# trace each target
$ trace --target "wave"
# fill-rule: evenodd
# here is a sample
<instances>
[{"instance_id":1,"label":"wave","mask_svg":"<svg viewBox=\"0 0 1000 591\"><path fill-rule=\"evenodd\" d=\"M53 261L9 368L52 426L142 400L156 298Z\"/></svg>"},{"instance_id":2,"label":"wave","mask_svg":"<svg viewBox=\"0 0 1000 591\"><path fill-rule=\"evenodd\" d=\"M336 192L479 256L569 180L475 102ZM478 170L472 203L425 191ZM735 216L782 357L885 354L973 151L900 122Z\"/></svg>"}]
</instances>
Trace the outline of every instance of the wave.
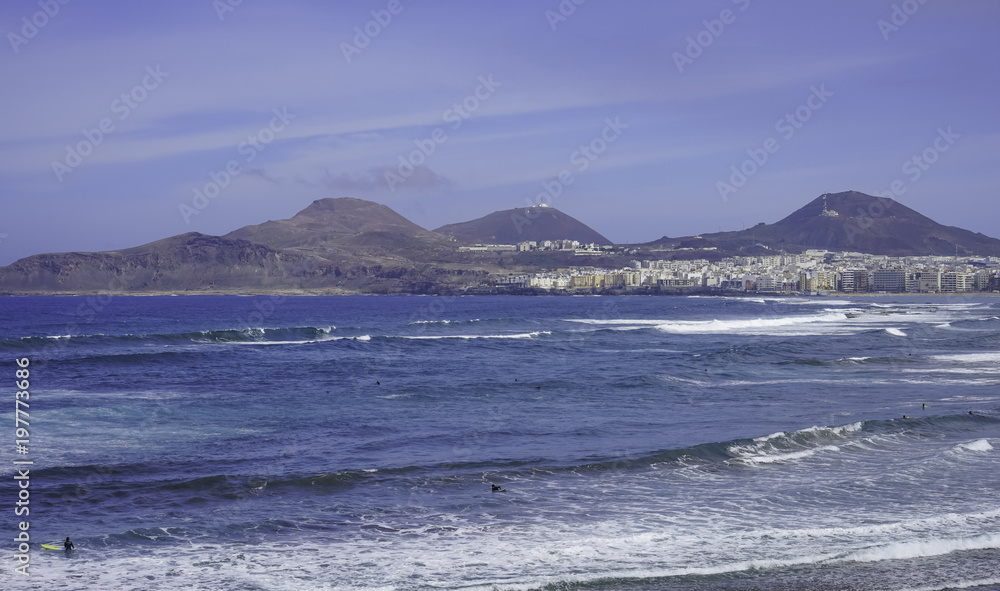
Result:
<instances>
[{"instance_id":1,"label":"wave","mask_svg":"<svg viewBox=\"0 0 1000 591\"><path fill-rule=\"evenodd\" d=\"M576 471L601 471L615 469L639 470L650 469L688 468L693 466L718 465L751 465L787 462L807 458L818 453L839 451L841 446L851 443L856 432L873 429L867 422L856 422L847 425L824 427L816 426L794 431L780 432L752 439L740 439L723 442L706 443L686 448L661 450L640 456L608 458L571 467Z\"/></svg>"},{"instance_id":2,"label":"wave","mask_svg":"<svg viewBox=\"0 0 1000 591\"><path fill-rule=\"evenodd\" d=\"M686 321L666 322L655 326L659 330L665 332L679 334L732 333L758 332L776 328L799 327L806 325L842 322L848 319L847 315L840 312L815 315L768 318L719 320L703 321Z\"/></svg>"},{"instance_id":3,"label":"wave","mask_svg":"<svg viewBox=\"0 0 1000 591\"><path fill-rule=\"evenodd\" d=\"M769 302L778 303L783 303L795 305L856 305L856 303L848 300L836 299L832 299L825 297L805 298L807 297L761 297L739 296L712 296L692 295L685 298L690 299L723 300L727 301L746 302L764 304Z\"/></svg>"},{"instance_id":4,"label":"wave","mask_svg":"<svg viewBox=\"0 0 1000 591\"><path fill-rule=\"evenodd\" d=\"M777 362L778 365L798 365L821 366L830 366L883 365L907 363L912 363L916 361L909 357L896 357L890 356L882 357L860 356L858 357L845 357L834 359L806 358L790 360L785 360Z\"/></svg>"},{"instance_id":5,"label":"wave","mask_svg":"<svg viewBox=\"0 0 1000 591\"><path fill-rule=\"evenodd\" d=\"M894 420L872 420L778 432L754 438L705 443L687 447L656 450L623 456L590 456L567 461L548 458L463 460L391 467L348 467L330 472L311 474L238 474L225 472L178 478L177 474L204 472L204 466L180 462L166 466L158 463L132 463L108 465L54 466L34 470L39 480L54 489L49 497L55 501L68 498L92 503L108 498L118 499L122 493L121 482L128 482L128 497L159 493L182 502L204 502L210 500L237 500L287 489L329 494L368 484L403 478L478 481L486 471L510 478L530 477L542 472L586 474L591 472L660 470L698 468L718 469L756 467L802 461L823 454L833 454L916 429L928 433L967 433L970 421L1000 423L1000 418L990 415L955 414L902 421ZM958 451L983 453L993 449L988 439L980 439L955 446ZM5 478L11 471L5 469L0 475Z\"/></svg>"},{"instance_id":6,"label":"wave","mask_svg":"<svg viewBox=\"0 0 1000 591\"><path fill-rule=\"evenodd\" d=\"M967 451L982 452L992 451L994 449L987 439L982 439L968 443L964 443L956 446L956 449Z\"/></svg>"},{"instance_id":7,"label":"wave","mask_svg":"<svg viewBox=\"0 0 1000 591\"><path fill-rule=\"evenodd\" d=\"M935 432L948 431L964 433L971 420L1000 422L996 417L980 414L973 417L966 414L953 414L901 421L890 419L876 419L832 426L815 426L797 430L778 432L756 438L707 443L686 448L662 450L630 457L609 458L583 463L572 468L587 470L667 468L711 464L742 466L790 462L809 458L822 453L832 453L877 439L894 436L907 429L921 429ZM971 451L987 451L988 439L967 443L963 449Z\"/></svg>"},{"instance_id":8,"label":"wave","mask_svg":"<svg viewBox=\"0 0 1000 591\"><path fill-rule=\"evenodd\" d=\"M930 356L930 360L954 363L972 364L995 363L1000 363L1000 351L995 352L971 353L936 355Z\"/></svg>"},{"instance_id":9,"label":"wave","mask_svg":"<svg viewBox=\"0 0 1000 591\"><path fill-rule=\"evenodd\" d=\"M211 501L235 501L270 493L282 489L296 489L307 490L326 494L346 490L371 479L383 479L426 470L418 466L383 469L348 469L336 472L307 475L262 475L212 474L188 478L169 477L160 465L143 463L137 464L69 466L45 468L37 471L38 478L45 481L50 492L43 496L42 504L83 502L95 506L103 500L113 499L116 505L124 504L130 499L145 498L151 495L164 495L180 504L201 503ZM123 482L128 482L127 493L120 487ZM172 470L185 470L184 466L174 466Z\"/></svg>"},{"instance_id":10,"label":"wave","mask_svg":"<svg viewBox=\"0 0 1000 591\"><path fill-rule=\"evenodd\" d=\"M726 333L749 334L771 334L772 331L791 328L801 328L813 326L832 326L851 319L846 312L836 310L829 310L822 313L809 315L780 316L771 318L694 320L674 321L663 319L568 319L566 321L608 327L652 327L663 332L678 334L707 334Z\"/></svg>"},{"instance_id":11,"label":"wave","mask_svg":"<svg viewBox=\"0 0 1000 591\"><path fill-rule=\"evenodd\" d=\"M526 333L502 334L468 335L404 335L386 338L397 338L411 340L434 340L457 339L465 340L482 339L532 339L544 335L552 335L551 331L535 331Z\"/></svg>"},{"instance_id":12,"label":"wave","mask_svg":"<svg viewBox=\"0 0 1000 591\"><path fill-rule=\"evenodd\" d=\"M663 323L665 320L649 319L564 319L564 321L584 324L613 326L617 325L636 326L656 326Z\"/></svg>"},{"instance_id":13,"label":"wave","mask_svg":"<svg viewBox=\"0 0 1000 591\"><path fill-rule=\"evenodd\" d=\"M48 345L55 341L60 341L60 346L71 345L135 345L158 344L164 345L195 344L260 343L269 342L315 342L329 339L336 327L299 326L270 328L250 327L239 329L213 329L189 332L142 334L127 334L111 335L102 333L74 335L30 336L0 341L0 345Z\"/></svg>"},{"instance_id":14,"label":"wave","mask_svg":"<svg viewBox=\"0 0 1000 591\"><path fill-rule=\"evenodd\" d=\"M373 339L386 340L398 339L413 340L522 340L551 335L553 331L543 330L516 333L466 334L363 334L337 334L336 327L301 326L285 328L264 328L220 329L186 332L138 335L132 334L108 335L104 334L70 335L55 337L28 337L0 340L0 351L6 347L26 350L57 347L68 352L86 350L85 359L92 361L100 359L123 362L152 359L193 353L201 347L218 346L296 346L341 341L367 342ZM354 328L348 332L359 332Z\"/></svg>"},{"instance_id":15,"label":"wave","mask_svg":"<svg viewBox=\"0 0 1000 591\"><path fill-rule=\"evenodd\" d=\"M993 549L1000 549L1000 534L985 534L969 538L935 539L923 541L916 541L898 542L851 552L838 559L843 561L860 562L877 562L889 560L903 560L938 556L958 551Z\"/></svg>"},{"instance_id":16,"label":"wave","mask_svg":"<svg viewBox=\"0 0 1000 591\"><path fill-rule=\"evenodd\" d=\"M186 589L197 579L201 588L240 588L311 588L392 589L445 588L477 591L555 589L752 589L908 589L912 591L939 591L1000 583L989 567L958 573L914 570L913 562L898 565L902 573L886 573L854 565L880 561L903 560L996 548L993 534L880 544L869 548L845 548L836 542L831 549L811 544L770 557L753 551L686 562L670 556L679 540L665 532L646 532L629 536L587 536L566 540L550 533L538 540L526 524L513 536L491 536L492 525L476 532L463 524L419 525L402 526L377 519L359 526L379 539L371 543L362 536L345 542L322 537L312 528L277 518L233 525L258 534L303 529L296 536L276 542L266 538L249 546L244 539L208 539L182 527L143 527L109 535L75 538L80 546L102 547L99 568L82 569L79 560L60 560L44 566L62 580L72 575L83 578L89 588L148 588L152 579L156 589ZM160 560L150 561L145 552L115 551L119 547L155 545ZM919 588L906 585L907 580L918 581ZM432 572L434 585L425 584ZM713 548L703 547L700 552L711 553Z\"/></svg>"},{"instance_id":17,"label":"wave","mask_svg":"<svg viewBox=\"0 0 1000 591\"><path fill-rule=\"evenodd\" d=\"M862 429L864 425L861 421L846 425L830 427L816 426L792 432L780 432L756 438L747 443L732 444L726 451L735 459L748 464L781 462L809 457L823 451L839 451L839 446L832 444L845 441L849 435Z\"/></svg>"},{"instance_id":18,"label":"wave","mask_svg":"<svg viewBox=\"0 0 1000 591\"><path fill-rule=\"evenodd\" d=\"M183 333L178 336L196 343L222 344L227 343L257 343L270 342L293 343L316 342L330 338L331 332L335 330L335 326L321 327L307 326L303 327L281 328L255 328L212 330L200 331L196 333Z\"/></svg>"},{"instance_id":19,"label":"wave","mask_svg":"<svg viewBox=\"0 0 1000 591\"><path fill-rule=\"evenodd\" d=\"M827 588L818 572L813 570L808 583L794 578L782 582L780 572L791 573L798 567L817 566L833 569L857 563L881 562L935 557L957 552L996 549L1000 543L1000 534L983 534L964 538L942 538L923 541L907 541L879 545L869 548L845 551L829 550L813 547L811 552L796 552L770 558L731 559L701 566L617 567L584 574L540 575L532 579L503 584L498 588L519 590L569 588L617 588L624 584L629 588L645 588L653 582L669 585L669 580L680 579L693 584L692 578L724 576L740 573L751 573L758 584L751 588ZM590 539L586 543L603 545L612 552L629 542L655 546L660 542L655 536L641 535L624 540ZM991 578L968 581L921 589L931 590L965 588L981 584L992 584L1000 579ZM467 591L497 589L497 585L466 586ZM830 570L828 576L838 577L845 571ZM593 556L605 563L611 562L602 554ZM772 582L766 573L772 573L780 578ZM830 588L843 588L844 580ZM649 588L662 588L655 584ZM702 588L696 584L690 588ZM735 584L732 588L744 588ZM851 572L855 577L861 573Z\"/></svg>"}]
</instances>

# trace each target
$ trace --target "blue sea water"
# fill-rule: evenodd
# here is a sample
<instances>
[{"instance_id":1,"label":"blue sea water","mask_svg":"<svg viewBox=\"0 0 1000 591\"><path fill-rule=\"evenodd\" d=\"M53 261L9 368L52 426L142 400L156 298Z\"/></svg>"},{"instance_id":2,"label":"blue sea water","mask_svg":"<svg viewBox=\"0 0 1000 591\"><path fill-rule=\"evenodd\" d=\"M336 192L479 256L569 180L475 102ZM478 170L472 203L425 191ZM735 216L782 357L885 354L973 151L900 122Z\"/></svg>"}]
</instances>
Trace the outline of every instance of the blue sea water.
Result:
<instances>
[{"instance_id":1,"label":"blue sea water","mask_svg":"<svg viewBox=\"0 0 1000 591\"><path fill-rule=\"evenodd\" d=\"M8 558L0 574L0 589L284 590L307 589L891 590L1000 589L1000 300L992 298L424 297L104 297L0 298L0 375L6 372L0 495ZM13 460L30 460L30 577L15 573L17 487ZM14 454L15 359L30 359L30 445L28 454ZM38 546L68 537L79 547L70 555Z\"/></svg>"}]
</instances>

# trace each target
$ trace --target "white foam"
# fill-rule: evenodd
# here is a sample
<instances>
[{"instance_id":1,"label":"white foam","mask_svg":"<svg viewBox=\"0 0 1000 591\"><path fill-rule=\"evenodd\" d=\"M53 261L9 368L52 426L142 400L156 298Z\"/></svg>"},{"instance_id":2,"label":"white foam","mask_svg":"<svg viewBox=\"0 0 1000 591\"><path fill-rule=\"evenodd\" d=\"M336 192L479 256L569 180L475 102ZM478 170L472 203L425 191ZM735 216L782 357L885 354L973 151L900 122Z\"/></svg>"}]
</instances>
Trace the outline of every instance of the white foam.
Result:
<instances>
[{"instance_id":1,"label":"white foam","mask_svg":"<svg viewBox=\"0 0 1000 591\"><path fill-rule=\"evenodd\" d=\"M676 512L658 506L655 518L628 523L617 519L554 524L543 515L514 523L469 521L463 515L439 515L434 524L402 525L373 516L364 523L383 527L378 536L331 540L316 537L316 531L302 531L304 538L286 537L282 541L251 545L221 541L162 548L159 561L122 549L109 548L98 555L80 554L74 562L39 554L38 575L32 577L33 591L53 588L74 571L82 577L75 582L86 588L115 588L149 586L148 576L155 577L156 589L186 589L197 579L201 588L226 588L236 580L249 587L282 591L311 587L335 589L410 589L427 587L457 589L530 589L612 579L641 580L768 570L792 566L829 565L917 558L969 550L998 548L1000 535L989 533L997 513L946 514L918 520L843 527L819 527L808 529L758 528L754 525L768 522L750 506L735 503L730 509ZM927 528L949 532L944 539L927 538ZM972 526L988 533L954 531ZM832 523L857 523L856 519L844 518Z\"/></svg>"},{"instance_id":2,"label":"white foam","mask_svg":"<svg viewBox=\"0 0 1000 591\"><path fill-rule=\"evenodd\" d=\"M664 320L657 319L563 319L564 321L577 323L597 325L642 325L653 326L663 324Z\"/></svg>"},{"instance_id":3,"label":"white foam","mask_svg":"<svg viewBox=\"0 0 1000 591\"><path fill-rule=\"evenodd\" d=\"M916 369L903 369L901 373L936 374L963 374L983 376L981 375L1000 373L1000 367L952 367L950 368L938 368Z\"/></svg>"},{"instance_id":4,"label":"white foam","mask_svg":"<svg viewBox=\"0 0 1000 591\"><path fill-rule=\"evenodd\" d=\"M261 346L284 345L295 345L321 343L323 342L347 340L367 341L371 338L368 334L355 337L344 336L342 337L329 337L314 339L294 340L272 341L232 341L211 344L245 346Z\"/></svg>"},{"instance_id":5,"label":"white foam","mask_svg":"<svg viewBox=\"0 0 1000 591\"><path fill-rule=\"evenodd\" d=\"M860 430L863 426L863 422L856 422L845 425L828 427L826 426L815 426L791 432L778 432L756 438L752 441L759 443L766 442L781 437L790 437L796 434L816 434L827 433L840 436Z\"/></svg>"},{"instance_id":6,"label":"white foam","mask_svg":"<svg viewBox=\"0 0 1000 591\"><path fill-rule=\"evenodd\" d=\"M1000 518L1000 508L986 511L967 513L950 513L914 519L853 526L815 527L792 529L769 528L753 532L756 536L769 538L786 538L790 539L828 537L861 539L877 535L888 535L895 538L910 532L924 532L930 529L948 531L974 524L982 524Z\"/></svg>"},{"instance_id":7,"label":"white foam","mask_svg":"<svg viewBox=\"0 0 1000 591\"><path fill-rule=\"evenodd\" d=\"M1000 534L987 534L968 538L938 539L893 543L848 553L843 560L847 561L868 562L876 562L888 560L902 560L944 555L957 551L992 549L1000 549Z\"/></svg>"},{"instance_id":8,"label":"white foam","mask_svg":"<svg viewBox=\"0 0 1000 591\"><path fill-rule=\"evenodd\" d=\"M793 305L813 305L838 306L857 305L853 302L848 300L840 300L821 298L764 298L768 302Z\"/></svg>"},{"instance_id":9,"label":"white foam","mask_svg":"<svg viewBox=\"0 0 1000 591\"><path fill-rule=\"evenodd\" d=\"M897 328L889 327L884 330L888 333L895 336L899 336L903 337L907 336L905 332Z\"/></svg>"},{"instance_id":10,"label":"white foam","mask_svg":"<svg viewBox=\"0 0 1000 591\"><path fill-rule=\"evenodd\" d=\"M670 375L657 375L657 379L668 382L673 382L689 384L705 387L719 388L787 384L824 384L828 383L825 379L807 378L771 379L747 380L724 380L720 381L712 380L700 380Z\"/></svg>"},{"instance_id":11,"label":"white foam","mask_svg":"<svg viewBox=\"0 0 1000 591\"><path fill-rule=\"evenodd\" d=\"M839 312L817 315L768 318L719 320L703 321L678 321L659 324L655 328L664 332L680 334L729 333L758 333L776 329L826 323L839 323L847 319L845 314Z\"/></svg>"},{"instance_id":12,"label":"white foam","mask_svg":"<svg viewBox=\"0 0 1000 591\"><path fill-rule=\"evenodd\" d=\"M765 454L761 455L740 457L738 461L749 464L764 464L785 462L807 458L822 452L826 452L839 451L839 446L827 445L820 447L794 452L779 454Z\"/></svg>"},{"instance_id":13,"label":"white foam","mask_svg":"<svg viewBox=\"0 0 1000 591\"><path fill-rule=\"evenodd\" d=\"M293 341L235 341L224 343L218 343L224 345L253 346L289 345L309 344L334 340L342 340L339 338L329 338L327 339L297 340Z\"/></svg>"},{"instance_id":14,"label":"white foam","mask_svg":"<svg viewBox=\"0 0 1000 591\"><path fill-rule=\"evenodd\" d=\"M938 361L965 363L996 363L1000 364L1000 351L993 352L971 353L937 355L931 356L930 359Z\"/></svg>"},{"instance_id":15,"label":"white foam","mask_svg":"<svg viewBox=\"0 0 1000 591\"><path fill-rule=\"evenodd\" d=\"M481 335L458 335L404 336L399 338L415 340L431 340L454 339L530 339L543 335L549 335L552 331L534 331L536 332L509 334Z\"/></svg>"},{"instance_id":16,"label":"white foam","mask_svg":"<svg viewBox=\"0 0 1000 591\"><path fill-rule=\"evenodd\" d=\"M961 444L957 446L958 449L970 451L985 452L991 451L994 449L987 439L981 439L973 442Z\"/></svg>"}]
</instances>

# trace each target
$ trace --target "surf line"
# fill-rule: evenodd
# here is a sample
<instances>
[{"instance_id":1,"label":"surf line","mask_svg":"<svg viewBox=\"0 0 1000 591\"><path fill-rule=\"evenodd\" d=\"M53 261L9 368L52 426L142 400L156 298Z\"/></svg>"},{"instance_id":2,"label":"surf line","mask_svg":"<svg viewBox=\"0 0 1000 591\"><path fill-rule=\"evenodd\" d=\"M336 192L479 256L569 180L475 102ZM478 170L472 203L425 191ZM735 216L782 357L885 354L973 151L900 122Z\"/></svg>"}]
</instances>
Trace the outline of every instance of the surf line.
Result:
<instances>
[{"instance_id":1,"label":"surf line","mask_svg":"<svg viewBox=\"0 0 1000 591\"><path fill-rule=\"evenodd\" d=\"M18 390L15 396L15 435L16 451L24 456L29 453L29 413L21 408L29 408L29 371L30 359L21 357L15 361L18 367L15 372L15 384ZM21 468L21 466L33 465L33 459L13 460L18 472L14 479L18 484L18 499L15 503L15 515L20 517L29 515L30 489L30 468ZM15 572L28 577L30 564L30 522L21 520L18 524L19 533L14 539L18 546L14 554L18 562Z\"/></svg>"}]
</instances>

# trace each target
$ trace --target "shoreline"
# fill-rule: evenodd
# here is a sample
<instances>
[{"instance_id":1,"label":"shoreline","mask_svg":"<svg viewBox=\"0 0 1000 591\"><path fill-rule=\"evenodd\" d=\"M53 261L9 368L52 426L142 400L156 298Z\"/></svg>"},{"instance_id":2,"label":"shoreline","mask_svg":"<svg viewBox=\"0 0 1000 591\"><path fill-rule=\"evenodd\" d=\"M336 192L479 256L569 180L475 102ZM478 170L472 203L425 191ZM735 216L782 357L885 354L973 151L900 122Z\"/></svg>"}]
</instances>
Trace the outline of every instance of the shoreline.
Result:
<instances>
[{"instance_id":1,"label":"shoreline","mask_svg":"<svg viewBox=\"0 0 1000 591\"><path fill-rule=\"evenodd\" d=\"M606 290L576 291L523 291L513 292L509 290L473 291L444 291L436 293L401 292L387 293L357 292L338 289L311 290L237 291L212 290L175 292L171 291L116 292L108 291L58 292L50 291L15 293L0 293L0 297L167 297L200 296L275 297L358 296L432 296L441 297L474 296L558 297L595 296L680 296L758 298L792 298L841 299L850 297L859 298L924 297L943 298L1000 297L1000 291L976 292L880 293L872 292L828 292L817 294L761 292L730 292L697 290L683 291L622 291Z\"/></svg>"}]
</instances>

